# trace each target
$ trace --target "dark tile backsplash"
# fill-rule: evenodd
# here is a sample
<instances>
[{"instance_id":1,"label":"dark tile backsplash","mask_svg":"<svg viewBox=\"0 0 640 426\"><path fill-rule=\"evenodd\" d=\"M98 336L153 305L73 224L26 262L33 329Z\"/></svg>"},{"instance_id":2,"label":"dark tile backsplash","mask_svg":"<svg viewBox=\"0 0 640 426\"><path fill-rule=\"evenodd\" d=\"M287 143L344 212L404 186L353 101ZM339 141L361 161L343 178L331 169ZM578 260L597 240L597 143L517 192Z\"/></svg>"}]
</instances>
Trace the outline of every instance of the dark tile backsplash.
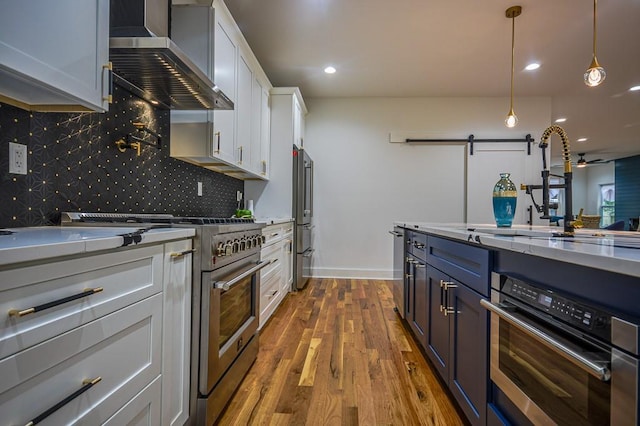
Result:
<instances>
[{"instance_id":1,"label":"dark tile backsplash","mask_svg":"<svg viewBox=\"0 0 640 426\"><path fill-rule=\"evenodd\" d=\"M0 228L57 224L62 211L156 213L170 213L179 216L205 216L228 217L234 213L236 206L236 191L244 191L243 181L201 168L169 157L169 145L170 111L155 109L145 102L116 86L114 90L114 101L108 113L32 113L0 102ZM131 123L140 121L150 129L162 136L162 149L143 145L140 156L133 150L119 151L114 142L129 133L154 143L154 138L148 133L137 131ZM9 174L9 141L27 145L28 175ZM197 196L197 182L203 182L203 196Z\"/></svg>"}]
</instances>

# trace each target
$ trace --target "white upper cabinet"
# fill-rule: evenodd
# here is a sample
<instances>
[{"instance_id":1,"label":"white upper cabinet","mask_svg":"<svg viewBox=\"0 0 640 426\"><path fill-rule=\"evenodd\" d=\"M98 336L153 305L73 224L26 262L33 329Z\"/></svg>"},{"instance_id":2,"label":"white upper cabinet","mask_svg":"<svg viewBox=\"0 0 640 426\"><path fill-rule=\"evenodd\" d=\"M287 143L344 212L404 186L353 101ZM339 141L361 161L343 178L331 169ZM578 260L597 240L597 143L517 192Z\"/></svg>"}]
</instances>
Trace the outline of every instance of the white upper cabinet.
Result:
<instances>
[{"instance_id":1,"label":"white upper cabinet","mask_svg":"<svg viewBox=\"0 0 640 426\"><path fill-rule=\"evenodd\" d=\"M235 122L239 106L237 100L237 45L234 39L232 29L234 24L216 7L215 12L215 27L214 72L213 81L234 103L234 110L214 110L213 117L214 140L212 155L232 164L236 164L236 132Z\"/></svg>"},{"instance_id":2,"label":"white upper cabinet","mask_svg":"<svg viewBox=\"0 0 640 426\"><path fill-rule=\"evenodd\" d=\"M171 111L171 156L191 163L241 179L267 179L269 139L269 92L271 85L243 36L223 2L214 0L213 7L195 6L173 6L172 38L210 77L218 87L234 104L234 110L216 110L204 112L190 111Z\"/></svg>"},{"instance_id":3,"label":"white upper cabinet","mask_svg":"<svg viewBox=\"0 0 640 426\"><path fill-rule=\"evenodd\" d=\"M254 154L251 149L252 129L252 116L253 112L252 105L253 74L247 60L244 55L240 52L238 58L238 80L237 84L238 92L238 99L236 105L236 161L238 165L251 170L251 158Z\"/></svg>"},{"instance_id":4,"label":"white upper cabinet","mask_svg":"<svg viewBox=\"0 0 640 426\"><path fill-rule=\"evenodd\" d=\"M109 0L57 0L52 2L33 0L3 2L0 18L0 101L28 110L41 111L107 111L110 97L109 42Z\"/></svg>"}]
</instances>

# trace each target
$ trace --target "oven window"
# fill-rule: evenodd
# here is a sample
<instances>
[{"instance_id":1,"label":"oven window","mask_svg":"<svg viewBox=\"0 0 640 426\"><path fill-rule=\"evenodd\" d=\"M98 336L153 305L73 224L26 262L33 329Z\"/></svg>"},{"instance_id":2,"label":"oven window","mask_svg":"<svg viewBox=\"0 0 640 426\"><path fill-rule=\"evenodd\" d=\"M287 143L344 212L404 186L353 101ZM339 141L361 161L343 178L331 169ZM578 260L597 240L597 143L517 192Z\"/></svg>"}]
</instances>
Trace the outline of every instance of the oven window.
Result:
<instances>
[{"instance_id":1,"label":"oven window","mask_svg":"<svg viewBox=\"0 0 640 426\"><path fill-rule=\"evenodd\" d=\"M220 325L219 348L221 349L230 338L254 315L253 308L253 275L235 284L227 291L222 292L220 296Z\"/></svg>"},{"instance_id":2,"label":"oven window","mask_svg":"<svg viewBox=\"0 0 640 426\"><path fill-rule=\"evenodd\" d=\"M572 425L603 425L610 423L610 383L601 381L587 373L542 344L528 336L517 328L504 321L500 321L499 334L499 369L552 419L559 424Z\"/></svg>"}]
</instances>

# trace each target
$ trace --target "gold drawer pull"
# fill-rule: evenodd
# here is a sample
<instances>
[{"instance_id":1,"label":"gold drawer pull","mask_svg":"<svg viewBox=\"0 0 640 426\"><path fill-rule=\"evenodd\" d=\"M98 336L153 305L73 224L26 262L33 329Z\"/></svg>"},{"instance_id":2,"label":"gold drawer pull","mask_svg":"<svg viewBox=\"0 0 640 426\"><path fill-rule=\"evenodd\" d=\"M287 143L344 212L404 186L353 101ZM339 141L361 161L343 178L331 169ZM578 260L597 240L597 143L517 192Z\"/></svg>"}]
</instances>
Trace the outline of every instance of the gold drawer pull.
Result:
<instances>
[{"instance_id":1,"label":"gold drawer pull","mask_svg":"<svg viewBox=\"0 0 640 426\"><path fill-rule=\"evenodd\" d=\"M170 254L171 259L172 258L175 258L184 256L188 254L195 253L196 251L196 249L190 249L180 252L175 252Z\"/></svg>"},{"instance_id":2,"label":"gold drawer pull","mask_svg":"<svg viewBox=\"0 0 640 426\"><path fill-rule=\"evenodd\" d=\"M9 310L8 314L12 317L20 317L37 312L38 312L75 300L86 297L104 290L101 286L96 288L89 288L85 289L80 293L70 296L69 296L50 302L26 309L22 310L14 309Z\"/></svg>"},{"instance_id":3,"label":"gold drawer pull","mask_svg":"<svg viewBox=\"0 0 640 426\"><path fill-rule=\"evenodd\" d=\"M87 379L82 381L82 387L76 391L42 413L27 423L26 426L30 426L35 425L41 422L55 412L71 401L79 396L83 393L87 391L96 384L102 380L102 377L97 377L93 379Z\"/></svg>"}]
</instances>

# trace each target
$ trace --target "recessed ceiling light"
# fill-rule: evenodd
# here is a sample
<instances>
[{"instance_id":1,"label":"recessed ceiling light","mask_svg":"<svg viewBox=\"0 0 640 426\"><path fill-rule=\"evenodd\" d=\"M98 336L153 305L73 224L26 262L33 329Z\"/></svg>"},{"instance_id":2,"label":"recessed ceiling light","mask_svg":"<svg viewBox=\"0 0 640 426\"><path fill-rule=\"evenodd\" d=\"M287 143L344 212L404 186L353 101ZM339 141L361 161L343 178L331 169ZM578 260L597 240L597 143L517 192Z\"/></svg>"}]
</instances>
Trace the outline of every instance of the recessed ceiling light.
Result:
<instances>
[{"instance_id":1,"label":"recessed ceiling light","mask_svg":"<svg viewBox=\"0 0 640 426\"><path fill-rule=\"evenodd\" d=\"M535 70L541 67L539 63L529 63L525 68L525 70L530 71Z\"/></svg>"},{"instance_id":2,"label":"recessed ceiling light","mask_svg":"<svg viewBox=\"0 0 640 426\"><path fill-rule=\"evenodd\" d=\"M640 91L640 85L636 86L634 86L629 89L631 91Z\"/></svg>"},{"instance_id":3,"label":"recessed ceiling light","mask_svg":"<svg viewBox=\"0 0 640 426\"><path fill-rule=\"evenodd\" d=\"M587 141L588 138L582 137L583 138L579 138L578 137L577 142L583 142Z\"/></svg>"},{"instance_id":4,"label":"recessed ceiling light","mask_svg":"<svg viewBox=\"0 0 640 426\"><path fill-rule=\"evenodd\" d=\"M336 68L335 68L332 66L327 66L324 70L324 72L328 74L332 74L336 72Z\"/></svg>"},{"instance_id":5,"label":"recessed ceiling light","mask_svg":"<svg viewBox=\"0 0 640 426\"><path fill-rule=\"evenodd\" d=\"M567 119L565 118L559 118L554 121L557 123L561 123L566 122Z\"/></svg>"}]
</instances>

